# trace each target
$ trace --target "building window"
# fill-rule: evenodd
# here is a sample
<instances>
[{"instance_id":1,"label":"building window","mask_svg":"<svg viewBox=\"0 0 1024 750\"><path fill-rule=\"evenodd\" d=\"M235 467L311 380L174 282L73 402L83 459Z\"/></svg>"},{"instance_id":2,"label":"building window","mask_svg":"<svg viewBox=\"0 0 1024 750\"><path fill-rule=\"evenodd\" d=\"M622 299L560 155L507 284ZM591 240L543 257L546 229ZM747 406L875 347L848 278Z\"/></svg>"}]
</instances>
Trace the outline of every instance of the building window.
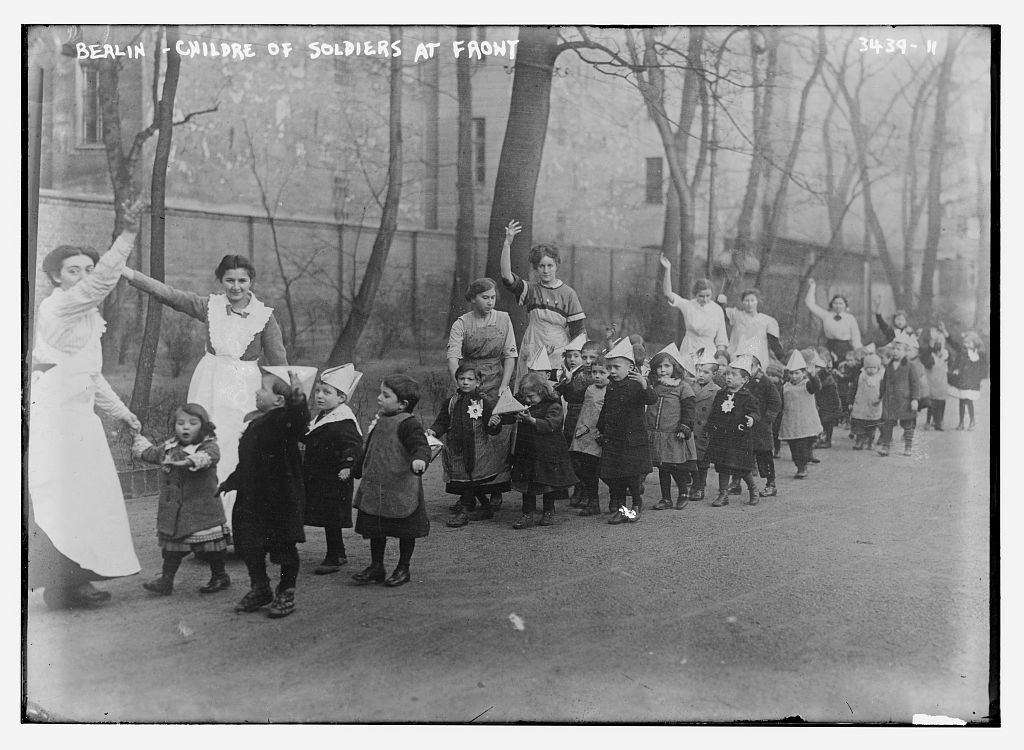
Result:
<instances>
[{"instance_id":1,"label":"building window","mask_svg":"<svg viewBox=\"0 0 1024 750\"><path fill-rule=\"evenodd\" d=\"M651 204L661 204L663 200L663 157L652 157L646 159L646 203Z\"/></svg>"},{"instance_id":2,"label":"building window","mask_svg":"<svg viewBox=\"0 0 1024 750\"><path fill-rule=\"evenodd\" d=\"M102 145L103 140L102 111L99 94L99 72L96 66L89 66L81 65L79 69L79 113L79 145L88 146Z\"/></svg>"},{"instance_id":3,"label":"building window","mask_svg":"<svg viewBox=\"0 0 1024 750\"><path fill-rule=\"evenodd\" d=\"M473 118L473 159L475 179L476 185L485 185L487 177L486 162L486 118Z\"/></svg>"}]
</instances>

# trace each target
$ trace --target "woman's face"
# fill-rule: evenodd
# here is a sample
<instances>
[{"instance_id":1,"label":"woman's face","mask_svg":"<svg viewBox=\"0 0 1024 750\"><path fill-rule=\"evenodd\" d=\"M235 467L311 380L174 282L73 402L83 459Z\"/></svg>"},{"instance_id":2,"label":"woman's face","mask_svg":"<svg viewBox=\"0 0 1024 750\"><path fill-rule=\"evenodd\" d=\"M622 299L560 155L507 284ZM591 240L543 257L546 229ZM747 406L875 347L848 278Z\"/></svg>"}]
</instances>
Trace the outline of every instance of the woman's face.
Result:
<instances>
[{"instance_id":1,"label":"woman's face","mask_svg":"<svg viewBox=\"0 0 1024 750\"><path fill-rule=\"evenodd\" d=\"M709 289L702 289L697 291L694 297L695 301L701 306L704 306L710 302L712 295L712 291Z\"/></svg>"},{"instance_id":2,"label":"woman's face","mask_svg":"<svg viewBox=\"0 0 1024 750\"><path fill-rule=\"evenodd\" d=\"M752 294L748 294L742 298L741 303L745 311L751 314L756 314L758 309L758 299L756 295Z\"/></svg>"},{"instance_id":3,"label":"woman's face","mask_svg":"<svg viewBox=\"0 0 1024 750\"><path fill-rule=\"evenodd\" d=\"M230 303L240 302L246 299L250 293L252 283L248 270L241 268L227 270L222 276L221 281L223 287L226 295Z\"/></svg>"},{"instance_id":4,"label":"woman's face","mask_svg":"<svg viewBox=\"0 0 1024 750\"><path fill-rule=\"evenodd\" d=\"M895 316L893 320L893 324L895 328L900 329L905 328L907 324L907 320L904 314L900 314Z\"/></svg>"},{"instance_id":5,"label":"woman's face","mask_svg":"<svg viewBox=\"0 0 1024 750\"><path fill-rule=\"evenodd\" d=\"M475 309L478 313L485 314L494 309L496 302L496 290L492 288L486 291L480 293L475 296L472 303Z\"/></svg>"},{"instance_id":6,"label":"woman's face","mask_svg":"<svg viewBox=\"0 0 1024 750\"><path fill-rule=\"evenodd\" d=\"M93 272L95 265L92 259L88 256L83 254L65 258L60 269L59 275L53 277L55 281L61 289L66 290L71 288Z\"/></svg>"},{"instance_id":7,"label":"woman's face","mask_svg":"<svg viewBox=\"0 0 1024 750\"><path fill-rule=\"evenodd\" d=\"M549 284L557 280L557 264L554 259L544 255L537 265L536 269L542 283Z\"/></svg>"},{"instance_id":8,"label":"woman's face","mask_svg":"<svg viewBox=\"0 0 1024 750\"><path fill-rule=\"evenodd\" d=\"M845 301L842 297L837 297L832 300L831 308L834 313L840 315L846 312L847 308L847 305Z\"/></svg>"}]
</instances>

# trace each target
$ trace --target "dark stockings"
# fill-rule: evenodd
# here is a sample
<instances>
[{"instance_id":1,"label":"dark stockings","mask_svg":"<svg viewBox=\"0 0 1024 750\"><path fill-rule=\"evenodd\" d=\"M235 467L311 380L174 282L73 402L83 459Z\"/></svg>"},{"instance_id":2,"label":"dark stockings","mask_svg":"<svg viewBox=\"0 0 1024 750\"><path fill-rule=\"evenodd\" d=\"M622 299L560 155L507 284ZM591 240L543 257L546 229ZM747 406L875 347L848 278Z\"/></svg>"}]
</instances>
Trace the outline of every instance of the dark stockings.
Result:
<instances>
[{"instance_id":1,"label":"dark stockings","mask_svg":"<svg viewBox=\"0 0 1024 750\"><path fill-rule=\"evenodd\" d=\"M744 482L750 491L755 490L755 482L752 471L748 471L743 474L735 474L728 472L718 471L719 483L719 491L723 493L727 492L731 482L734 477Z\"/></svg>"},{"instance_id":2,"label":"dark stockings","mask_svg":"<svg viewBox=\"0 0 1024 750\"><path fill-rule=\"evenodd\" d=\"M387 539L386 537L374 537L370 539L371 555L371 563L375 566L383 566ZM399 557L398 566L409 567L410 563L415 547L415 539L409 539L399 538Z\"/></svg>"},{"instance_id":3,"label":"dark stockings","mask_svg":"<svg viewBox=\"0 0 1024 750\"><path fill-rule=\"evenodd\" d=\"M280 590L291 589L295 587L299 570L299 557L295 544L271 548L270 553L272 562L280 565ZM255 550L250 549L239 551L246 565L250 578L252 588L269 587L269 579L266 568L266 549L260 548Z\"/></svg>"},{"instance_id":4,"label":"dark stockings","mask_svg":"<svg viewBox=\"0 0 1024 750\"><path fill-rule=\"evenodd\" d=\"M659 478L662 498L668 500L671 496L672 481L674 479L680 496L684 495L690 483L690 473L678 465L668 464L659 466Z\"/></svg>"},{"instance_id":5,"label":"dark stockings","mask_svg":"<svg viewBox=\"0 0 1024 750\"><path fill-rule=\"evenodd\" d=\"M775 486L775 470L773 454L771 451L758 451L755 454L759 474L766 480L766 485Z\"/></svg>"},{"instance_id":6,"label":"dark stockings","mask_svg":"<svg viewBox=\"0 0 1024 750\"><path fill-rule=\"evenodd\" d=\"M325 527L325 532L327 549L326 554L328 558L340 559L346 557L346 551L343 540L341 527Z\"/></svg>"}]
</instances>

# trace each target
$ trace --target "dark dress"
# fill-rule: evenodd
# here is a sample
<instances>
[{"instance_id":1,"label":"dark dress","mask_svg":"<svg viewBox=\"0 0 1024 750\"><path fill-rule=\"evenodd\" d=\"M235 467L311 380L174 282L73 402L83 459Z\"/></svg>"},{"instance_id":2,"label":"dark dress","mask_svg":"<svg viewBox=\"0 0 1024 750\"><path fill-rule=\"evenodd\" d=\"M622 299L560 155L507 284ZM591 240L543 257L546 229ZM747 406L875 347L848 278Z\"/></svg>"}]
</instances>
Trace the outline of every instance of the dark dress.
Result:
<instances>
[{"instance_id":1,"label":"dark dress","mask_svg":"<svg viewBox=\"0 0 1024 750\"><path fill-rule=\"evenodd\" d=\"M820 384L820 388L815 394L816 406L819 414L819 418L823 425L836 424L842 415L842 406L836 381L831 372L825 368L819 368L816 374Z\"/></svg>"},{"instance_id":2,"label":"dark dress","mask_svg":"<svg viewBox=\"0 0 1024 750\"><path fill-rule=\"evenodd\" d=\"M345 468L352 469L361 453L362 437L355 422L351 418L333 419L331 414L326 414L321 421L313 424L309 431L302 439L305 445L303 460L303 473L306 495L304 522L306 526L329 528L352 528L352 505L353 479L339 480L338 473Z\"/></svg>"},{"instance_id":3,"label":"dark dress","mask_svg":"<svg viewBox=\"0 0 1024 750\"><path fill-rule=\"evenodd\" d=\"M752 470L754 466L753 445L753 432L759 419L759 411L757 399L744 386L733 394L725 389L718 390L712 405L706 428L709 440L705 460L715 465L717 471L743 474ZM733 407L728 411L723 411L722 407L732 394ZM746 419L749 415L755 421L752 427L746 427Z\"/></svg>"},{"instance_id":4,"label":"dark dress","mask_svg":"<svg viewBox=\"0 0 1024 750\"><path fill-rule=\"evenodd\" d=\"M309 416L305 394L288 394L285 405L260 414L248 424L239 441L239 462L235 469L221 485L221 491L237 490L232 517L232 533L236 549L263 549L305 541L303 518L305 496L301 458L298 443L308 428Z\"/></svg>"},{"instance_id":5,"label":"dark dress","mask_svg":"<svg viewBox=\"0 0 1024 750\"><path fill-rule=\"evenodd\" d=\"M562 432L563 412L561 403L554 399L544 399L528 408L530 413L536 421L536 425L525 421L518 422L516 441L513 457L512 486L514 490L528 494L546 494L574 486L579 480L574 471ZM515 421L514 415L502 415L502 423L511 423ZM526 403L521 395L519 401Z\"/></svg>"},{"instance_id":6,"label":"dark dress","mask_svg":"<svg viewBox=\"0 0 1024 750\"><path fill-rule=\"evenodd\" d=\"M757 401L759 412L759 417L751 428L752 448L755 453L774 452L773 426L781 413L782 407L782 400L780 392L772 382L762 373L756 378L751 378L745 387Z\"/></svg>"},{"instance_id":7,"label":"dark dress","mask_svg":"<svg viewBox=\"0 0 1024 750\"><path fill-rule=\"evenodd\" d=\"M644 388L631 378L618 381L610 381L606 389L605 400L597 426L602 438L602 454L600 472L600 479L620 479L638 476L644 476L653 470L646 423L645 407L658 402L658 395L652 387Z\"/></svg>"},{"instance_id":8,"label":"dark dress","mask_svg":"<svg viewBox=\"0 0 1024 750\"><path fill-rule=\"evenodd\" d=\"M908 358L904 358L898 361L893 359L885 369L881 385L881 392L883 415L883 422L892 422L910 420L916 420L918 413L911 408L911 401L920 397L920 386L919 381Z\"/></svg>"},{"instance_id":9,"label":"dark dress","mask_svg":"<svg viewBox=\"0 0 1024 750\"><path fill-rule=\"evenodd\" d=\"M364 451L356 463L353 476L361 480L354 505L360 509L356 519L355 532L366 538L392 537L402 539L413 539L428 536L430 524L425 508L421 477L412 474L411 463L419 458L429 465L431 453L422 424L413 416L404 412L397 415L379 416L368 430ZM392 490L404 496L393 500L392 505L412 507L404 517L392 517L369 509L377 510L380 496ZM391 481L385 476L371 473L381 456L394 477L401 477L400 482ZM391 419L396 422L377 430L375 425Z\"/></svg>"},{"instance_id":10,"label":"dark dress","mask_svg":"<svg viewBox=\"0 0 1024 750\"><path fill-rule=\"evenodd\" d=\"M572 443L587 388L594 382L588 368L581 365L568 380L561 382L554 386L554 390L566 401L566 409L562 432L568 446Z\"/></svg>"}]
</instances>

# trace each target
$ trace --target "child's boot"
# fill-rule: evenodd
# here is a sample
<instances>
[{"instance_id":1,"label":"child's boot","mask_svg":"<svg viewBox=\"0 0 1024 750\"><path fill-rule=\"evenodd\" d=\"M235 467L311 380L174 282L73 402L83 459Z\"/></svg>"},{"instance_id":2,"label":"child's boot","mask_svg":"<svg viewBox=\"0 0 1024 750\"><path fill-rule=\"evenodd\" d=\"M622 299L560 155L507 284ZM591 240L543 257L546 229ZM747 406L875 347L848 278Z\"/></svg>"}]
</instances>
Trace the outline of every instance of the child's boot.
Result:
<instances>
[{"instance_id":1,"label":"child's boot","mask_svg":"<svg viewBox=\"0 0 1024 750\"><path fill-rule=\"evenodd\" d=\"M641 514L643 506L642 499L634 499L632 509L634 513L632 517L627 520L634 523L639 521Z\"/></svg>"},{"instance_id":2,"label":"child's boot","mask_svg":"<svg viewBox=\"0 0 1024 750\"><path fill-rule=\"evenodd\" d=\"M889 448L890 448L889 444L880 443L878 447L877 454L882 457L885 457L889 455Z\"/></svg>"},{"instance_id":3,"label":"child's boot","mask_svg":"<svg viewBox=\"0 0 1024 750\"><path fill-rule=\"evenodd\" d=\"M470 519L468 514L464 506L460 504L458 508L446 522L446 526L452 528L459 528L468 524Z\"/></svg>"},{"instance_id":4,"label":"child's boot","mask_svg":"<svg viewBox=\"0 0 1024 750\"><path fill-rule=\"evenodd\" d=\"M144 583L143 588L150 592L165 596L173 593L173 578L162 574L151 581Z\"/></svg>"},{"instance_id":5,"label":"child's boot","mask_svg":"<svg viewBox=\"0 0 1024 750\"><path fill-rule=\"evenodd\" d=\"M548 510L544 510L542 514L541 518L538 523L539 526L552 526L555 524L553 511Z\"/></svg>"},{"instance_id":6,"label":"child's boot","mask_svg":"<svg viewBox=\"0 0 1024 750\"><path fill-rule=\"evenodd\" d=\"M628 518L625 512L625 507L624 505L615 511L614 515L607 521L608 524L615 525L623 524L628 522Z\"/></svg>"},{"instance_id":7,"label":"child's boot","mask_svg":"<svg viewBox=\"0 0 1024 750\"><path fill-rule=\"evenodd\" d=\"M912 456L912 448L913 438L906 438L904 441L904 449L903 456Z\"/></svg>"},{"instance_id":8,"label":"child's boot","mask_svg":"<svg viewBox=\"0 0 1024 750\"><path fill-rule=\"evenodd\" d=\"M577 508L583 508L586 504L587 500L581 491L581 487L578 483L574 488L574 490L568 507Z\"/></svg>"},{"instance_id":9,"label":"child's boot","mask_svg":"<svg viewBox=\"0 0 1024 750\"><path fill-rule=\"evenodd\" d=\"M199 592L204 594L215 593L226 589L231 586L231 580L226 572L218 574L212 574L211 578L207 584L199 588Z\"/></svg>"},{"instance_id":10,"label":"child's boot","mask_svg":"<svg viewBox=\"0 0 1024 750\"><path fill-rule=\"evenodd\" d=\"M855 443L853 446L853 450L864 450L864 437L857 435L859 436L855 436Z\"/></svg>"},{"instance_id":11,"label":"child's boot","mask_svg":"<svg viewBox=\"0 0 1024 750\"><path fill-rule=\"evenodd\" d=\"M742 495L742 490L740 480L736 477L730 484L728 490L728 495Z\"/></svg>"},{"instance_id":12,"label":"child's boot","mask_svg":"<svg viewBox=\"0 0 1024 750\"><path fill-rule=\"evenodd\" d=\"M586 517L600 515L601 513L598 498L589 498L585 506L578 514L579 516Z\"/></svg>"},{"instance_id":13,"label":"child's boot","mask_svg":"<svg viewBox=\"0 0 1024 750\"><path fill-rule=\"evenodd\" d=\"M488 520L494 517L494 511L488 498L481 498L479 508L468 513L468 521L475 521Z\"/></svg>"},{"instance_id":14,"label":"child's boot","mask_svg":"<svg viewBox=\"0 0 1024 750\"><path fill-rule=\"evenodd\" d=\"M760 502L760 496L755 485L752 484L748 486L748 505L755 506Z\"/></svg>"},{"instance_id":15,"label":"child's boot","mask_svg":"<svg viewBox=\"0 0 1024 750\"><path fill-rule=\"evenodd\" d=\"M409 565L399 563L394 570L391 576L384 581L384 585L388 587L395 587L403 585L411 580L411 577Z\"/></svg>"},{"instance_id":16,"label":"child's boot","mask_svg":"<svg viewBox=\"0 0 1024 750\"><path fill-rule=\"evenodd\" d=\"M690 487L688 487L684 490L679 492L674 508L678 510L684 509L688 503L691 493Z\"/></svg>"},{"instance_id":17,"label":"child's boot","mask_svg":"<svg viewBox=\"0 0 1024 750\"><path fill-rule=\"evenodd\" d=\"M797 470L794 478L798 479L802 479L806 478L808 474L806 465L797 465Z\"/></svg>"},{"instance_id":18,"label":"child's boot","mask_svg":"<svg viewBox=\"0 0 1024 750\"><path fill-rule=\"evenodd\" d=\"M528 529L535 525L534 517L532 512L527 512L522 514L520 518L512 524L512 528L518 530Z\"/></svg>"},{"instance_id":19,"label":"child's boot","mask_svg":"<svg viewBox=\"0 0 1024 750\"><path fill-rule=\"evenodd\" d=\"M712 507L721 507L729 505L729 497L728 499L729 492L726 490L720 490L717 497L711 504Z\"/></svg>"},{"instance_id":20,"label":"child's boot","mask_svg":"<svg viewBox=\"0 0 1024 750\"><path fill-rule=\"evenodd\" d=\"M268 583L264 583L260 585L254 585L246 594L235 607L235 612L252 612L274 601L274 596Z\"/></svg>"},{"instance_id":21,"label":"child's boot","mask_svg":"<svg viewBox=\"0 0 1024 750\"><path fill-rule=\"evenodd\" d=\"M282 589L279 588L275 597L268 607L268 617L276 619L285 617L293 613L295 609L295 605L294 598L295 592L294 588Z\"/></svg>"},{"instance_id":22,"label":"child's boot","mask_svg":"<svg viewBox=\"0 0 1024 750\"><path fill-rule=\"evenodd\" d=\"M773 482L768 482L765 487L760 493L760 497L775 497L777 494L777 488Z\"/></svg>"},{"instance_id":23,"label":"child's boot","mask_svg":"<svg viewBox=\"0 0 1024 750\"><path fill-rule=\"evenodd\" d=\"M362 571L352 575L352 579L360 585L364 585L372 583L380 583L384 581L386 577L386 573L384 568L383 563L373 563Z\"/></svg>"},{"instance_id":24,"label":"child's boot","mask_svg":"<svg viewBox=\"0 0 1024 750\"><path fill-rule=\"evenodd\" d=\"M664 496L659 502L652 506L652 510L673 509L673 504L670 498Z\"/></svg>"},{"instance_id":25,"label":"child's boot","mask_svg":"<svg viewBox=\"0 0 1024 750\"><path fill-rule=\"evenodd\" d=\"M689 497L690 500L699 502L705 500L705 486L700 486L700 487L691 489Z\"/></svg>"}]
</instances>

